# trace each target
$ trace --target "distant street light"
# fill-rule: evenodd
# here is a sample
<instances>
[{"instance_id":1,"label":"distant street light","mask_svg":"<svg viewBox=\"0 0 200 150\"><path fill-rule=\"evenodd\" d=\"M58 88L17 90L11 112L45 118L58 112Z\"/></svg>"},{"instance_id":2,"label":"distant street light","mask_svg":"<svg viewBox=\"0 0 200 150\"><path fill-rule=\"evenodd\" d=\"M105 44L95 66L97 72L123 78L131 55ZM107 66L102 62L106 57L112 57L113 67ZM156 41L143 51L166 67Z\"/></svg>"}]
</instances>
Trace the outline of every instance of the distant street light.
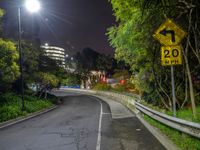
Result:
<instances>
[{"instance_id":1,"label":"distant street light","mask_svg":"<svg viewBox=\"0 0 200 150\"><path fill-rule=\"evenodd\" d=\"M20 65L21 81L21 88L22 104L22 111L25 110L24 95L24 82L23 67L23 56L22 52L21 39L21 32L22 34L21 27L21 6L19 6L18 9L18 38L19 42L18 40L19 44L18 46L19 50L20 61ZM26 9L32 13L37 12L40 10L40 2L37 0L26 0L25 3L25 5Z\"/></svg>"}]
</instances>

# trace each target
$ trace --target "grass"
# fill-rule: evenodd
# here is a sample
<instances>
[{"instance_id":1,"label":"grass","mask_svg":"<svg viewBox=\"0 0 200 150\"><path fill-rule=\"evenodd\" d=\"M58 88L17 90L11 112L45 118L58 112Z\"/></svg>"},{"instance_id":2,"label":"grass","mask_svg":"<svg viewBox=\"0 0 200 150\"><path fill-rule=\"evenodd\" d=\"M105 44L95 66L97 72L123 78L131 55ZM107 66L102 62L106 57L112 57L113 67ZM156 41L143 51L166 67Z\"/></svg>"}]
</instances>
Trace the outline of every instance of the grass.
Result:
<instances>
[{"instance_id":1,"label":"grass","mask_svg":"<svg viewBox=\"0 0 200 150\"><path fill-rule=\"evenodd\" d=\"M144 119L152 125L157 128L168 137L169 137L169 139L181 149L184 150L200 150L200 140L198 139L185 134L173 129L158 122L146 115L144 115Z\"/></svg>"},{"instance_id":2,"label":"grass","mask_svg":"<svg viewBox=\"0 0 200 150\"><path fill-rule=\"evenodd\" d=\"M53 105L52 101L51 101L44 99L40 99L36 97L32 96L27 96L27 95L24 97L25 101L25 111L21 111L21 98L19 95L12 93L7 93L5 94L1 94L0 97L0 122L4 122L9 120L12 119L22 116L26 116L27 114L35 112L49 107Z\"/></svg>"},{"instance_id":3,"label":"grass","mask_svg":"<svg viewBox=\"0 0 200 150\"><path fill-rule=\"evenodd\" d=\"M191 109L182 109L178 111L177 112L177 117L182 119L198 123L200 123L200 107L197 107L197 115L195 119L194 117ZM172 115L172 112L168 112L168 114Z\"/></svg>"},{"instance_id":4,"label":"grass","mask_svg":"<svg viewBox=\"0 0 200 150\"><path fill-rule=\"evenodd\" d=\"M199 106L196 108L197 112L196 118L194 118L191 108L186 108L180 109L178 110L176 115L178 116L176 117L182 119L193 122L200 123L200 106ZM160 108L151 104L147 103L144 101L140 102L145 106L146 106L154 110L158 111L162 113L164 113L168 115L173 116L173 112L172 111L168 111L165 109Z\"/></svg>"},{"instance_id":5,"label":"grass","mask_svg":"<svg viewBox=\"0 0 200 150\"><path fill-rule=\"evenodd\" d=\"M157 128L164 134L178 147L183 150L200 150L200 140L196 138L186 134L180 132L165 125L153 119L146 115L144 115L144 119L152 125ZM194 122L199 123L200 123L200 107L197 107L197 117L195 118L193 117L192 110L190 109L182 109L177 111L177 118L178 118ZM173 116L173 112L164 110L152 105L146 103L142 103L146 106L160 112L165 113L168 115Z\"/></svg>"},{"instance_id":6,"label":"grass","mask_svg":"<svg viewBox=\"0 0 200 150\"><path fill-rule=\"evenodd\" d=\"M167 126L153 119L146 115L144 115L144 119L148 122L153 126L157 128L173 142L178 147L183 150L200 150L200 141L199 139L183 133ZM200 123L200 107L197 107L197 116L195 119L193 116L191 108L187 108L181 109L177 111L177 118L178 118L193 122ZM152 109L168 115L173 116L173 112L169 111L167 111L158 107L147 103L143 101L142 104Z\"/></svg>"}]
</instances>

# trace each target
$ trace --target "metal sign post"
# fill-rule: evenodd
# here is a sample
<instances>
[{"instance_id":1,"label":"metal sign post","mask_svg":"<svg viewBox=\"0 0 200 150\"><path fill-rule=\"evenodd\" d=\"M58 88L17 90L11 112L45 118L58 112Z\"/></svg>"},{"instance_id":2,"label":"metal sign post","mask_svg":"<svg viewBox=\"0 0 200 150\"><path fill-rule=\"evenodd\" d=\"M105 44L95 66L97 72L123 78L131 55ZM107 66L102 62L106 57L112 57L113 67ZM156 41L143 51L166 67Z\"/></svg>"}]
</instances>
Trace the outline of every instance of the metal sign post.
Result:
<instances>
[{"instance_id":1,"label":"metal sign post","mask_svg":"<svg viewBox=\"0 0 200 150\"><path fill-rule=\"evenodd\" d=\"M174 73L174 68L175 67L171 66L171 78L172 90L173 104L173 116L176 117L176 99L175 90L175 86Z\"/></svg>"},{"instance_id":2,"label":"metal sign post","mask_svg":"<svg viewBox=\"0 0 200 150\"><path fill-rule=\"evenodd\" d=\"M171 80L172 90L173 108L173 116L176 117L176 100L175 89L174 70L174 65L181 65L182 63L182 57L181 48L180 44L182 40L186 35L186 32L183 30L172 21L173 20L168 19L155 31L154 38L155 38L163 45L165 45L161 47L161 62L162 66L171 66Z\"/></svg>"}]
</instances>

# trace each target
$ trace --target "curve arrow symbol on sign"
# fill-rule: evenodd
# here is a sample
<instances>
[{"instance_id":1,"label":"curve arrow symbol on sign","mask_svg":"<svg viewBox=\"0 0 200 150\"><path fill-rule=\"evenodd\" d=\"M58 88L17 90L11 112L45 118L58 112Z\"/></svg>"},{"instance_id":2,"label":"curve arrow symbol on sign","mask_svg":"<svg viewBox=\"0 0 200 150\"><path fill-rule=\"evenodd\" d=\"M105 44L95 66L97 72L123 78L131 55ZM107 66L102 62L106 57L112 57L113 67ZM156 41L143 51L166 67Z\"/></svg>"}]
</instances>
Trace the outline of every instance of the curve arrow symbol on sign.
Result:
<instances>
[{"instance_id":1,"label":"curve arrow symbol on sign","mask_svg":"<svg viewBox=\"0 0 200 150\"><path fill-rule=\"evenodd\" d=\"M159 32L159 33L165 36L167 36L167 34L171 34L172 40L172 42L175 42L175 31L173 30L167 30L166 28L162 30Z\"/></svg>"}]
</instances>

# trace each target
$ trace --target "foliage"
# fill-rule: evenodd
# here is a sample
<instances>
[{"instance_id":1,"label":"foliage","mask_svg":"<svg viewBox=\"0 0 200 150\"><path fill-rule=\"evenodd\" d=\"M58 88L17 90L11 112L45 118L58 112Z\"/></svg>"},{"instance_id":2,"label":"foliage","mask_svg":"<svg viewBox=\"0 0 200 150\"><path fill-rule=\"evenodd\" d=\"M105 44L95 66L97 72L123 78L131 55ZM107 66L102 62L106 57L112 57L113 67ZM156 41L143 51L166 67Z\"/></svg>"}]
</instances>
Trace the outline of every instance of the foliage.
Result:
<instances>
[{"instance_id":1,"label":"foliage","mask_svg":"<svg viewBox=\"0 0 200 150\"><path fill-rule=\"evenodd\" d=\"M31 83L33 79L34 81L33 76L31 76L29 75L37 72L38 72L39 68L39 57L41 54L42 53L40 48L35 44L29 41L24 41L22 42L23 56L23 69L25 78L25 82L30 83Z\"/></svg>"},{"instance_id":2,"label":"foliage","mask_svg":"<svg viewBox=\"0 0 200 150\"><path fill-rule=\"evenodd\" d=\"M97 83L94 87L94 88L92 89L97 90L107 91L111 89L111 86L105 83Z\"/></svg>"},{"instance_id":3,"label":"foliage","mask_svg":"<svg viewBox=\"0 0 200 150\"><path fill-rule=\"evenodd\" d=\"M22 112L21 109L21 96L17 95L13 93L5 93L0 95L0 122L6 121L12 119L22 116L29 114L27 113L32 113L48 107L52 106L52 104L50 101L42 99L40 99L36 97L28 96L26 94L25 98L25 101L26 111Z\"/></svg>"},{"instance_id":4,"label":"foliage","mask_svg":"<svg viewBox=\"0 0 200 150\"><path fill-rule=\"evenodd\" d=\"M53 105L52 104L50 101L49 101L45 99L41 99L34 97L27 96L24 98L28 100L26 101L25 105L25 109L27 113L30 113L35 112L41 110L45 108L47 108Z\"/></svg>"},{"instance_id":5,"label":"foliage","mask_svg":"<svg viewBox=\"0 0 200 150\"><path fill-rule=\"evenodd\" d=\"M105 54L100 54L97 59L96 62L97 70L103 71L107 71L106 72L112 69L114 60L113 57L112 59L110 55L106 56Z\"/></svg>"},{"instance_id":6,"label":"foliage","mask_svg":"<svg viewBox=\"0 0 200 150\"><path fill-rule=\"evenodd\" d=\"M17 65L18 57L19 59L18 53L15 46L13 42L9 41L6 41L2 39L0 39L0 80L1 84L0 85L0 90L2 91L7 89L11 84L13 82L18 78L20 73L19 72L19 66Z\"/></svg>"},{"instance_id":7,"label":"foliage","mask_svg":"<svg viewBox=\"0 0 200 150\"><path fill-rule=\"evenodd\" d=\"M59 80L58 79L55 75L48 73L40 72L35 75L35 79L36 85L39 85L39 91L43 91L50 90L58 85Z\"/></svg>"},{"instance_id":8,"label":"foliage","mask_svg":"<svg viewBox=\"0 0 200 150\"><path fill-rule=\"evenodd\" d=\"M2 25L1 21L5 13L5 11L4 10L0 8L0 37L2 37L3 33Z\"/></svg>"},{"instance_id":9,"label":"foliage","mask_svg":"<svg viewBox=\"0 0 200 150\"><path fill-rule=\"evenodd\" d=\"M177 111L177 117L182 119L194 122L200 123L200 107L197 107L197 117L194 117L192 114L192 109L190 108L185 108ZM172 112L168 112L169 115L173 115Z\"/></svg>"},{"instance_id":10,"label":"foliage","mask_svg":"<svg viewBox=\"0 0 200 150\"><path fill-rule=\"evenodd\" d=\"M185 134L166 126L161 123L158 122L151 118L146 115L144 115L144 119L150 123L152 125L159 129L167 136L180 148L184 150L190 149L192 150L196 150L200 149L199 144L200 146L200 140L198 139ZM181 109L177 111L177 118L179 118L190 121L200 123L200 107L197 108L197 117L195 118L192 114L192 110L189 106L188 108ZM154 105L148 104L144 102L143 101L143 105L145 105L148 107L160 112L165 113L169 115L173 116L173 114L171 111L167 111L162 109L161 108Z\"/></svg>"},{"instance_id":11,"label":"foliage","mask_svg":"<svg viewBox=\"0 0 200 150\"><path fill-rule=\"evenodd\" d=\"M80 74L86 75L92 70L96 70L97 66L96 68L96 61L98 57L100 54L92 49L90 48L84 48L82 52L80 52L82 53L78 52L75 57L77 61L77 72Z\"/></svg>"},{"instance_id":12,"label":"foliage","mask_svg":"<svg viewBox=\"0 0 200 150\"><path fill-rule=\"evenodd\" d=\"M128 71L126 70L115 70L115 73L111 76L115 79L126 79L130 78L130 75Z\"/></svg>"},{"instance_id":13,"label":"foliage","mask_svg":"<svg viewBox=\"0 0 200 150\"><path fill-rule=\"evenodd\" d=\"M44 53L41 53L39 57L39 71L42 72L50 73L55 75L58 74L58 76L60 72L63 72L63 69L59 66L57 62L49 57L44 55Z\"/></svg>"},{"instance_id":14,"label":"foliage","mask_svg":"<svg viewBox=\"0 0 200 150\"><path fill-rule=\"evenodd\" d=\"M148 75L150 71L151 62L152 62L150 57L148 55L148 51L152 51L151 50L147 50L147 44L149 39L149 35L147 35L149 27L148 28L145 24L144 26L144 20L146 19L147 15L145 14L144 13L142 17L142 12L137 4L131 3L134 1L128 1L121 3L119 1L115 0L116 1L112 1L113 7L114 10L118 20L121 20L121 24L117 27L112 27L110 28L108 33L111 45L116 49L115 56L116 59L120 60L125 61L125 63L129 64L133 73L133 78L135 82L136 87L141 91L145 91L144 87L148 87L150 83L149 77ZM129 5L128 10L127 8L126 12L123 11L127 5ZM147 82L146 82L142 79L146 76L147 78ZM127 4L122 4L125 3ZM130 13L133 12L135 13ZM126 18L125 20L123 19Z\"/></svg>"},{"instance_id":15,"label":"foliage","mask_svg":"<svg viewBox=\"0 0 200 150\"><path fill-rule=\"evenodd\" d=\"M132 73L131 81L145 98L157 105L161 105L170 111L171 107L172 101L171 89L170 68L160 66L160 46L158 42L154 40L152 36L154 32L167 18L171 18L184 29L189 32L187 38L183 43L183 48L184 66L177 66L175 71L177 104L179 108L182 108L185 104L192 103L193 112L195 115L195 97L197 100L199 91L192 81L192 79L195 74L199 74L200 70L199 40L200 35L198 31L199 29L199 20L197 16L200 12L200 3L197 1L189 1L185 0L181 1L169 0L170 1L160 0L156 1L152 0L144 0L140 1L134 0L110 0L118 24L109 28L107 34L111 45L116 49L115 54L115 58L120 61L125 61L126 64L130 65L130 69ZM191 102L187 101L191 99Z\"/></svg>"},{"instance_id":16,"label":"foliage","mask_svg":"<svg viewBox=\"0 0 200 150\"><path fill-rule=\"evenodd\" d=\"M61 82L61 85L65 86L66 85L70 86L79 85L81 84L81 80L79 79L81 79L79 75L77 74L67 73L69 74L66 74L63 78Z\"/></svg>"},{"instance_id":17,"label":"foliage","mask_svg":"<svg viewBox=\"0 0 200 150\"><path fill-rule=\"evenodd\" d=\"M4 16L5 12L4 10L0 8L0 18L2 18Z\"/></svg>"},{"instance_id":18,"label":"foliage","mask_svg":"<svg viewBox=\"0 0 200 150\"><path fill-rule=\"evenodd\" d=\"M126 92L127 88L126 90L126 85L117 84L115 87L114 86L112 90L119 92Z\"/></svg>"},{"instance_id":19,"label":"foliage","mask_svg":"<svg viewBox=\"0 0 200 150\"><path fill-rule=\"evenodd\" d=\"M160 129L161 133L162 132L174 142L177 146L183 150L189 150L187 149L194 150L199 150L200 148L200 140L196 138L192 137L188 135L183 134L178 131L168 127L160 123L145 115L144 118L147 121L152 125L159 129Z\"/></svg>"}]
</instances>

